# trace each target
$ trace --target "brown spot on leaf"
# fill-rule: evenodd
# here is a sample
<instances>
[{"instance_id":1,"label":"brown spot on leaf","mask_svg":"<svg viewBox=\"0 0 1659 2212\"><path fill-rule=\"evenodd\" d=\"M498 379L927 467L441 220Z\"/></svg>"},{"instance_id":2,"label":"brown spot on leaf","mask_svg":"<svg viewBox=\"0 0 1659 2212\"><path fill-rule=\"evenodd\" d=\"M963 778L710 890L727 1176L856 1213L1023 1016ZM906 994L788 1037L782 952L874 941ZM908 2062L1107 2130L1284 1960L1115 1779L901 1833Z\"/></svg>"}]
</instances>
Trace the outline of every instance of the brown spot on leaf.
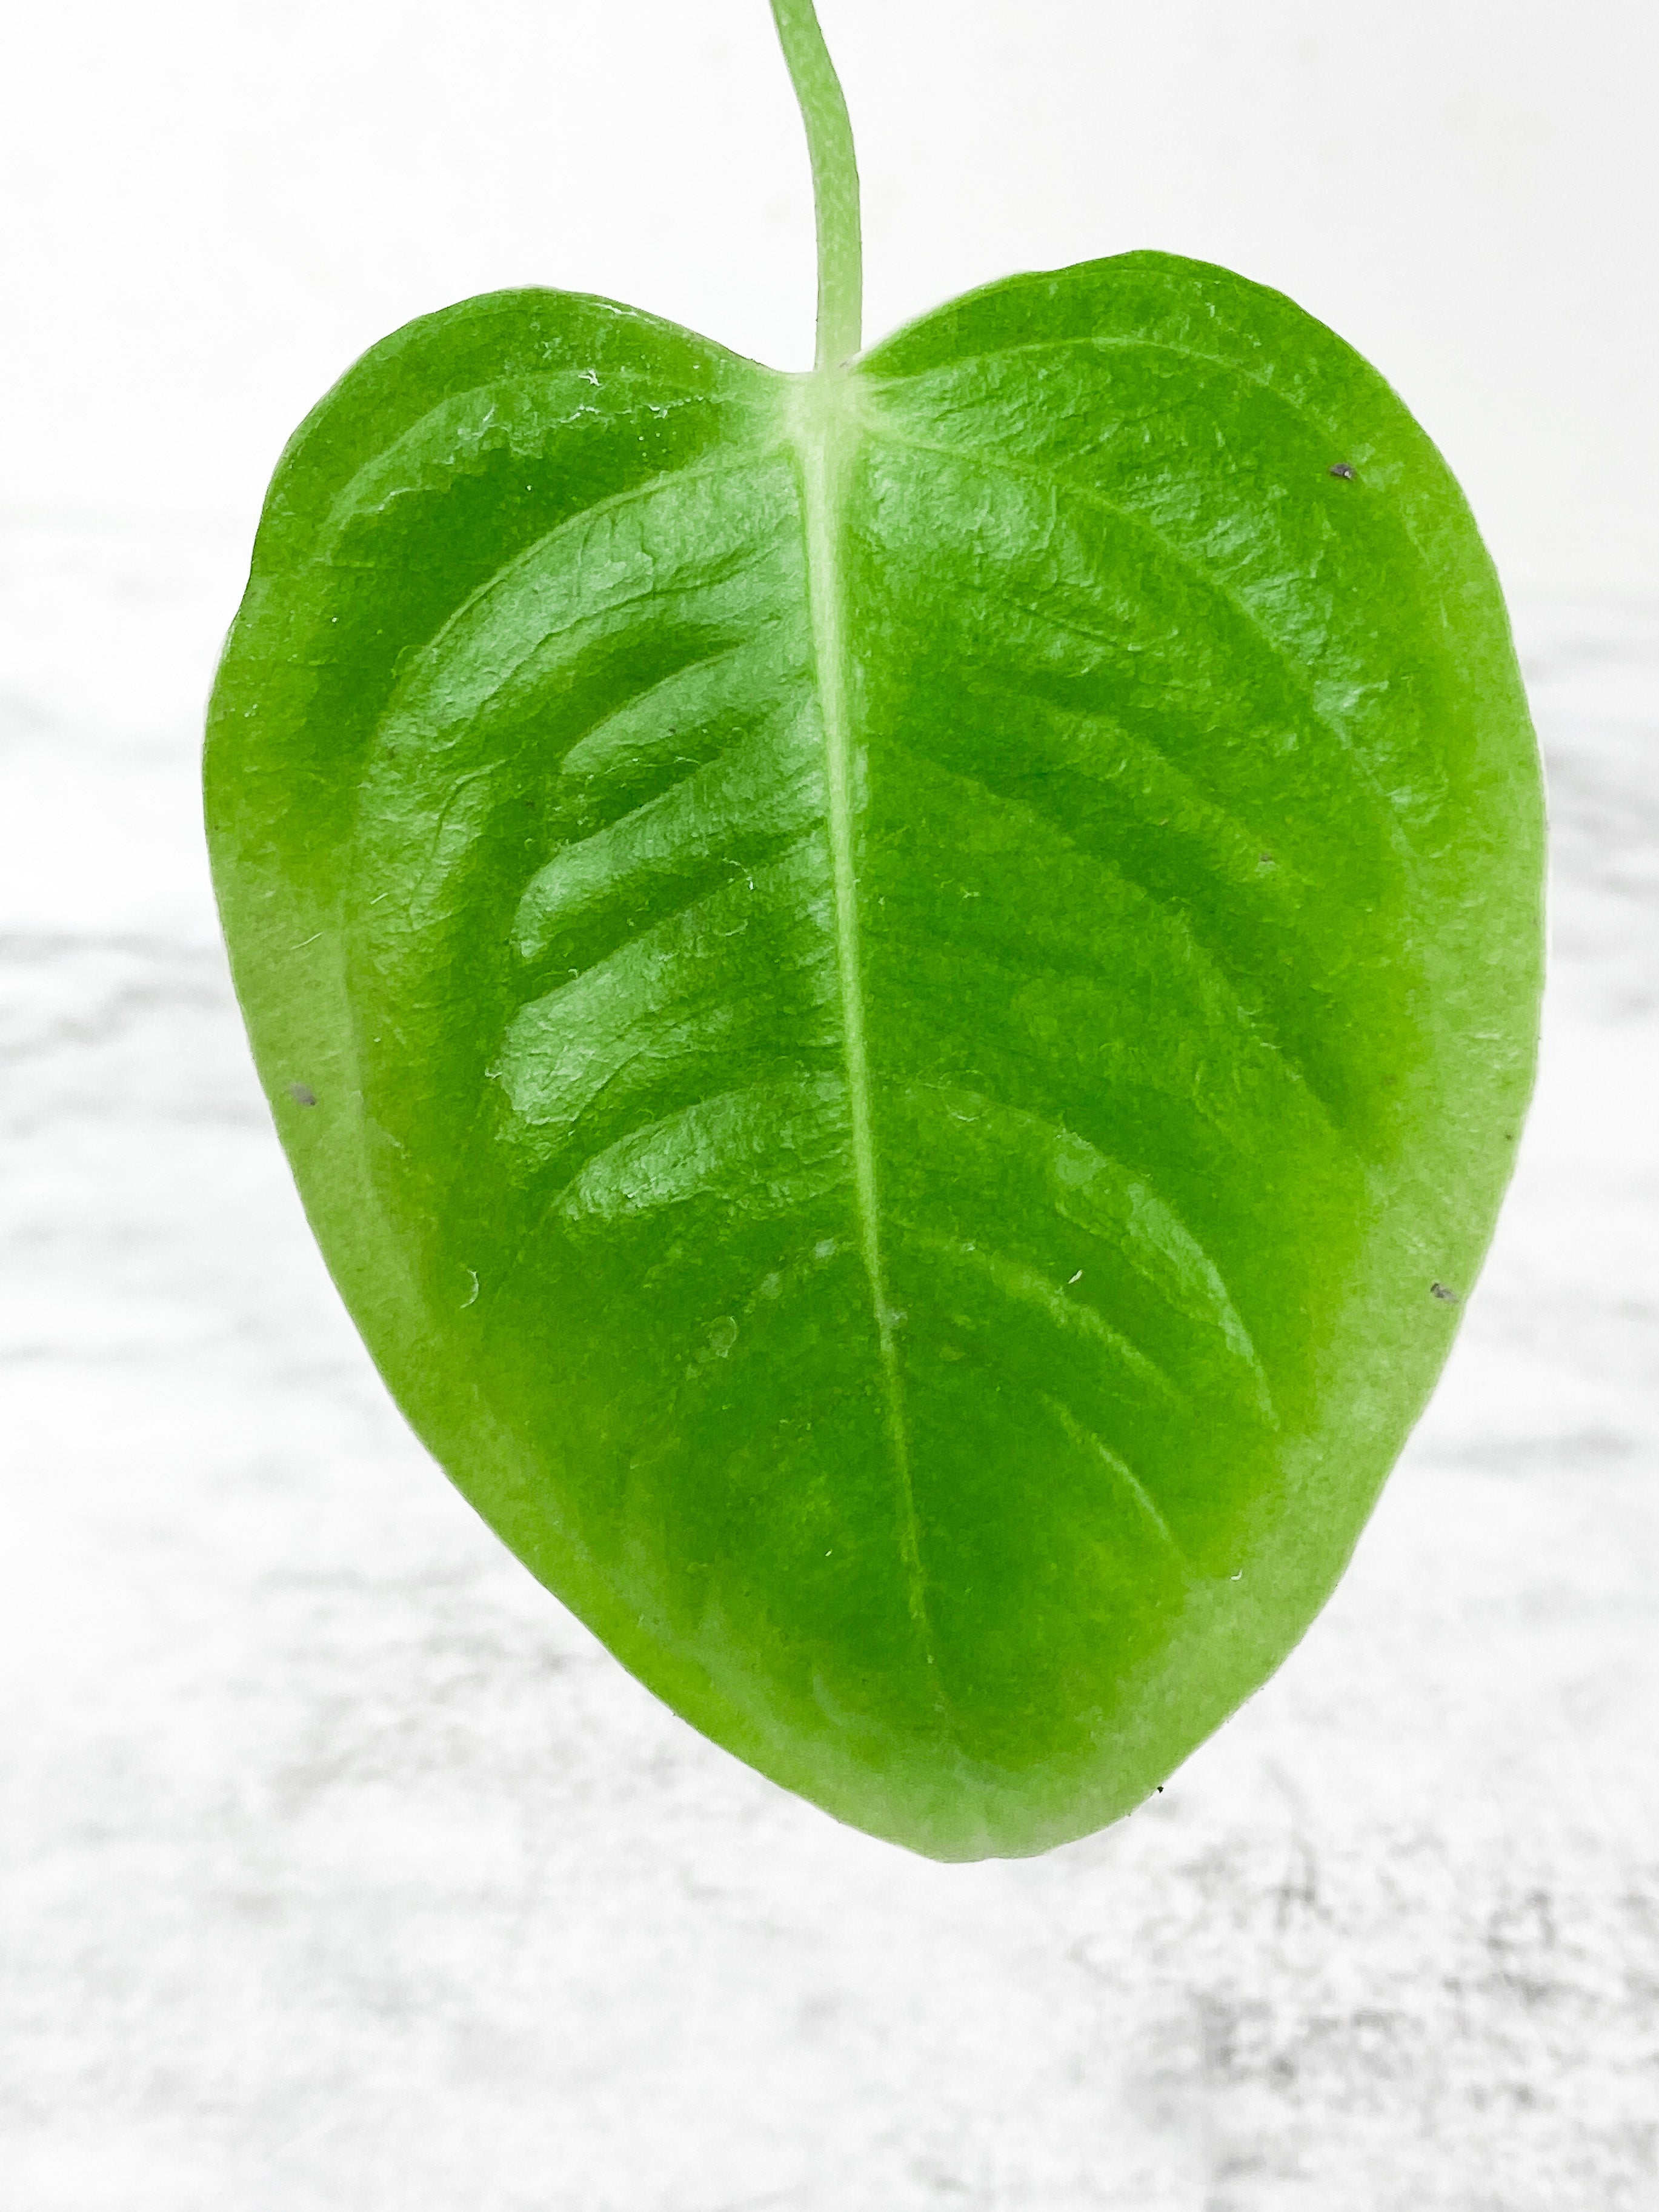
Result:
<instances>
[{"instance_id":1,"label":"brown spot on leaf","mask_svg":"<svg viewBox=\"0 0 1659 2212\"><path fill-rule=\"evenodd\" d=\"M295 1081L289 1085L289 1094L295 1103L303 1107L313 1107L317 1102L315 1094L310 1087L303 1083Z\"/></svg>"}]
</instances>

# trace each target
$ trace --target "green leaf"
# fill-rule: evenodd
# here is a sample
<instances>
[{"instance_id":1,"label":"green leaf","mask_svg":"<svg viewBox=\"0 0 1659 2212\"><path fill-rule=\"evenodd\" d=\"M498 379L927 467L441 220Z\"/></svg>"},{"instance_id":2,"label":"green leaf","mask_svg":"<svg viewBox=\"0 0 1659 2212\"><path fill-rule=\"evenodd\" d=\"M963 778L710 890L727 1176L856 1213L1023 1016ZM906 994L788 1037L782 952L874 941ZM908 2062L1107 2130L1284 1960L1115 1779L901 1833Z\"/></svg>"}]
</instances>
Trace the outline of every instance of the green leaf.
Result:
<instances>
[{"instance_id":1,"label":"green leaf","mask_svg":"<svg viewBox=\"0 0 1659 2212\"><path fill-rule=\"evenodd\" d=\"M624 307L542 290L478 299L410 325L368 354L313 414L282 460L212 704L207 802L223 916L260 1070L328 1264L398 1404L479 1512L635 1673L717 1742L849 1822L942 1858L1035 1852L1127 1812L1285 1656L1330 1589L1443 1360L1489 1237L1530 1085L1540 979L1540 799L1534 749L1496 582L1455 484L1395 396L1346 345L1281 297L1201 264L1139 254L991 285L842 368L783 377Z\"/></svg>"}]
</instances>

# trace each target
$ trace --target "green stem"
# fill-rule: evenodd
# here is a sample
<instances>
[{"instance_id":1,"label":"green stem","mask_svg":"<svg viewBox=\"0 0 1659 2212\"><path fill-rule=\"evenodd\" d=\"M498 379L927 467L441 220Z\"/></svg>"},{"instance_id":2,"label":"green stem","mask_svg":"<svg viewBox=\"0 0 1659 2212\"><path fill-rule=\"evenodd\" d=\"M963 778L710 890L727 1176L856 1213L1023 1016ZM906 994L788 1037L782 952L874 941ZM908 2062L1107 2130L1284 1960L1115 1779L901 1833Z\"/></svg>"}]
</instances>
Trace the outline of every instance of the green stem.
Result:
<instances>
[{"instance_id":1,"label":"green stem","mask_svg":"<svg viewBox=\"0 0 1659 2212\"><path fill-rule=\"evenodd\" d=\"M840 82L827 51L812 0L771 0L772 10L805 128L813 178L818 262L817 368L836 368L858 352L861 344L862 265L860 187L850 123Z\"/></svg>"}]
</instances>

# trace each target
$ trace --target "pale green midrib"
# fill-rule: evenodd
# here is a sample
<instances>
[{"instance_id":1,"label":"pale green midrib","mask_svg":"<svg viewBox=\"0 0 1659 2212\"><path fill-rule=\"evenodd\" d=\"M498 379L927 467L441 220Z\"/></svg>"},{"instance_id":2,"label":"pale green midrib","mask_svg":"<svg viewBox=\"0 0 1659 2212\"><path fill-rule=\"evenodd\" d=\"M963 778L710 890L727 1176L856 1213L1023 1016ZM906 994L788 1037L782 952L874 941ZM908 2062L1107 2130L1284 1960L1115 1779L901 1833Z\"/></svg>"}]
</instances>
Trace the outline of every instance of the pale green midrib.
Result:
<instances>
[{"instance_id":1,"label":"pale green midrib","mask_svg":"<svg viewBox=\"0 0 1659 2212\"><path fill-rule=\"evenodd\" d=\"M855 1199L862 1255L877 1326L888 1434L899 1496L899 1529L911 1615L930 1669L935 1663L912 1484L905 1396L881 1242L879 1201L861 969L853 785L853 738L848 684L848 653L844 586L842 506L846 479L861 434L854 387L840 369L817 370L792 384L788 404L788 429L800 464L809 617L823 728L837 969L841 1000Z\"/></svg>"}]
</instances>

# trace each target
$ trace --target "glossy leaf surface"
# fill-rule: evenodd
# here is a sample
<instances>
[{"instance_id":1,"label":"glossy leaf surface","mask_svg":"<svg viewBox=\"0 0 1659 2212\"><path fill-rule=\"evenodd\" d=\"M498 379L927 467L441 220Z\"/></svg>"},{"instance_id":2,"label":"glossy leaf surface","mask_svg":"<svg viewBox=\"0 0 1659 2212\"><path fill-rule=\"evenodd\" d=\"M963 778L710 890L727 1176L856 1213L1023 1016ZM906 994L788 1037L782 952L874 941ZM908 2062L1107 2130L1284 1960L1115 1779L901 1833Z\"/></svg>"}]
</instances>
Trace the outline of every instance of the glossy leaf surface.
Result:
<instances>
[{"instance_id":1,"label":"glossy leaf surface","mask_svg":"<svg viewBox=\"0 0 1659 2212\"><path fill-rule=\"evenodd\" d=\"M301 428L279 469L211 710L208 809L224 920L258 1060L319 1239L375 1358L415 1426L480 1512L635 1673L717 1741L849 1821L945 1858L1038 1850L1130 1809L1282 1659L1329 1590L1443 1359L1494 1220L1530 1081L1540 969L1540 808L1534 746L1494 578L1445 466L1375 372L1285 299L1203 265L1146 253L998 284L937 313L843 370L787 379L625 307L547 291L477 300L410 326L366 356Z\"/></svg>"}]
</instances>

